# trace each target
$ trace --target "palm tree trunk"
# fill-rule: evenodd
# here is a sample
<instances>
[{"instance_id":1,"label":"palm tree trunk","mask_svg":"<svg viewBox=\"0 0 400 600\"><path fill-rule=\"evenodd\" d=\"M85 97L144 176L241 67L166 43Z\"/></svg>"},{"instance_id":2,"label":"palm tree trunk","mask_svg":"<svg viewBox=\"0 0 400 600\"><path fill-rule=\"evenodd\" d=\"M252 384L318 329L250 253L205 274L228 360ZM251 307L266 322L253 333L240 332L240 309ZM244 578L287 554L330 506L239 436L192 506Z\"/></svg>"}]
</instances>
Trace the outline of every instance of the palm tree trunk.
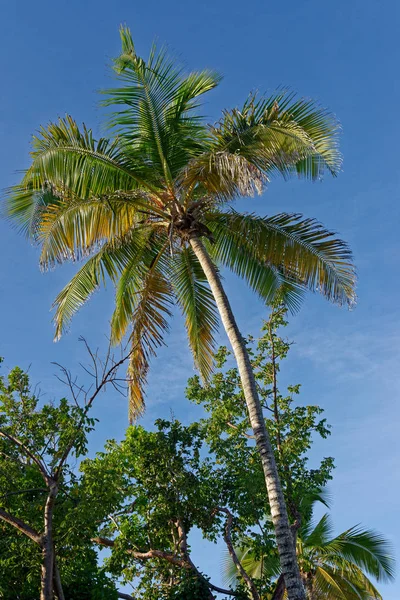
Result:
<instances>
[{"instance_id":1,"label":"palm tree trunk","mask_svg":"<svg viewBox=\"0 0 400 600\"><path fill-rule=\"evenodd\" d=\"M261 405L258 395L255 378L245 344L239 330L226 294L224 290L216 268L202 242L196 234L192 234L190 238L190 244L201 266L208 281L221 317L222 322L232 347L237 363L250 420L263 468L273 524L275 532L281 567L289 600L306 600L305 593L298 566L296 552L274 455L269 436L266 427Z\"/></svg>"}]
</instances>

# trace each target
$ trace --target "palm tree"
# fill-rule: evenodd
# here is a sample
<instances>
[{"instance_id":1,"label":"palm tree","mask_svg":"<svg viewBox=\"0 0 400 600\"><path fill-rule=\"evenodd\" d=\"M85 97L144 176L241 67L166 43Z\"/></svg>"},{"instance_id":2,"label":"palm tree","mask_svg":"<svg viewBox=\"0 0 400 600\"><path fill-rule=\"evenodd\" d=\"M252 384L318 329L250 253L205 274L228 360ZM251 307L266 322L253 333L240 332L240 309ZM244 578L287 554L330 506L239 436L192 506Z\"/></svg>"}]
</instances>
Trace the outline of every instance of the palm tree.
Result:
<instances>
[{"instance_id":1,"label":"palm tree","mask_svg":"<svg viewBox=\"0 0 400 600\"><path fill-rule=\"evenodd\" d=\"M379 533L356 526L349 529L335 537L332 536L333 526L329 515L325 514L315 526L310 519L299 531L297 539L297 553L300 571L307 593L307 600L382 600L382 596L368 577L373 577L379 582L389 581L393 579L394 571L394 563L389 542ZM277 553L272 547L266 556L256 557L250 547L243 547L236 551L241 564L251 579L269 579L277 577L275 590L271 597L275 600L281 600L287 597L280 573ZM226 583L234 585L238 578L236 568L228 554L224 562L224 571Z\"/></svg>"},{"instance_id":2,"label":"palm tree","mask_svg":"<svg viewBox=\"0 0 400 600\"><path fill-rule=\"evenodd\" d=\"M271 445L267 434L249 358L222 284L218 267L227 267L246 281L261 298L269 301L278 289L283 289L287 304L296 307L302 289L317 290L335 303L344 304L353 302L355 277L348 246L314 220L293 213L267 217L239 213L228 207L233 199L262 191L274 173L319 179L325 169L335 175L341 165L337 144L337 124L332 115L308 101L280 92L269 98L250 96L242 108L223 112L220 122L208 127L197 112L200 97L217 86L221 78L210 70L185 75L163 50L152 49L147 62L137 55L129 30L121 28L122 52L113 65L122 86L106 91L104 105L119 107L108 119L114 138L95 140L90 129L80 128L70 116L42 128L33 140L32 163L20 182L9 194L9 214L41 248L40 265L45 270L67 260L89 259L55 299L56 338L61 335L71 318L98 286L109 277L116 286L115 310L112 319L112 340L118 344L131 326L130 341L132 348L129 371L131 416L143 409L143 391L150 358L162 343L174 302L181 307L195 361L205 379L211 371L218 311L237 360L250 417L262 461L289 600L304 599L285 506Z\"/></svg>"}]
</instances>

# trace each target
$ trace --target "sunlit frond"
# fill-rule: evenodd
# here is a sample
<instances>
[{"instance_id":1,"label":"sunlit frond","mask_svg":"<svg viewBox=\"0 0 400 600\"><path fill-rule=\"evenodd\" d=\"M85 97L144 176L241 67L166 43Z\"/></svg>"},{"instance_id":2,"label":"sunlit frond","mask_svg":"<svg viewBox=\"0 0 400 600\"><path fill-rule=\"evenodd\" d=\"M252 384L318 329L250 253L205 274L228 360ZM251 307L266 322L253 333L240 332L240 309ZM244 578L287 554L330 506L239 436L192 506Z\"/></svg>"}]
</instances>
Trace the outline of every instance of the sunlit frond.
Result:
<instances>
[{"instance_id":1,"label":"sunlit frond","mask_svg":"<svg viewBox=\"0 0 400 600\"><path fill-rule=\"evenodd\" d=\"M168 328L168 318L171 314L171 308L173 301L173 296L171 288L168 282L156 268L151 268L143 282L142 291L137 294L132 320L132 334L130 340L132 351L129 362L128 374L129 382L129 415L130 421L136 418L144 411L144 395L143 390L146 383L150 356L155 355L156 350L163 342L163 337Z\"/></svg>"},{"instance_id":2,"label":"sunlit frond","mask_svg":"<svg viewBox=\"0 0 400 600\"><path fill-rule=\"evenodd\" d=\"M54 319L56 327L55 339L59 339L68 326L71 319L101 284L105 284L107 277L116 285L125 269L134 262L138 267L143 254L143 249L152 230L145 226L141 226L127 236L123 243L111 241L103 245L97 253L91 257L87 261L58 295L53 304L55 311Z\"/></svg>"},{"instance_id":3,"label":"sunlit frond","mask_svg":"<svg viewBox=\"0 0 400 600\"><path fill-rule=\"evenodd\" d=\"M137 54L129 29L122 26L120 32L122 43L122 53L113 63L118 77L125 85L104 91L108 98L102 103L106 106L123 105L121 109L113 113L109 121L111 127L128 142L127 147L128 156L132 145L141 155L144 163L151 163L153 168L172 190L174 177L193 155L197 155L203 151L207 132L206 126L194 111L198 105L196 99L217 86L221 78L211 70L185 75L175 60L169 57L165 48L158 49L153 45L147 62Z\"/></svg>"},{"instance_id":4,"label":"sunlit frond","mask_svg":"<svg viewBox=\"0 0 400 600\"><path fill-rule=\"evenodd\" d=\"M130 341L132 352L130 358L128 371L129 385L129 413L131 421L142 413L144 406L144 398L143 389L146 381L150 357L156 354L156 350L163 342L163 337L168 328L168 318L171 314L171 308L174 301L173 291L169 282L165 275L165 253L169 244L159 245L156 241L151 248L149 243L136 259L131 260L126 266L118 283L116 294L116 305L111 324L112 338L113 343L120 342L130 321L132 331Z\"/></svg>"},{"instance_id":5,"label":"sunlit frond","mask_svg":"<svg viewBox=\"0 0 400 600\"><path fill-rule=\"evenodd\" d=\"M228 201L238 195L247 196L262 192L271 175L277 173L286 178L296 175L314 180L321 178L325 169L336 175L340 169L341 157L338 147L338 124L333 115L310 100L296 99L295 95L280 92L269 98L258 97L252 94L242 108L224 111L222 119L210 129L210 138L208 146L202 154L191 161L185 168L182 174L182 185L190 187L195 181L203 187L206 192Z\"/></svg>"},{"instance_id":6,"label":"sunlit frond","mask_svg":"<svg viewBox=\"0 0 400 600\"><path fill-rule=\"evenodd\" d=\"M92 131L84 126L81 131L73 118L68 115L64 118L60 118L57 123L51 123L46 127L41 127L38 135L33 137L32 165L27 171L21 183L22 188L31 186L35 190L40 191L44 185L50 185L58 195L71 194L83 198L102 195L119 190L130 191L140 186L143 190L154 189L148 177L149 173L138 160L134 163L131 155L127 156L117 137L112 141L105 138L94 139Z\"/></svg>"},{"instance_id":7,"label":"sunlit frond","mask_svg":"<svg viewBox=\"0 0 400 600\"><path fill-rule=\"evenodd\" d=\"M297 214L281 214L271 217L259 217L255 215L234 212L215 212L206 215L206 222L215 239L215 250L211 250L217 259L240 270L241 275L254 287L253 279L258 275L260 261L267 269L275 268L291 281L301 286L321 293L330 300L339 304L352 304L354 300L355 274L348 245L333 234L314 219L306 219ZM241 256L240 247L249 247L258 262L254 268L246 256Z\"/></svg>"},{"instance_id":8,"label":"sunlit frond","mask_svg":"<svg viewBox=\"0 0 400 600\"><path fill-rule=\"evenodd\" d=\"M172 265L171 281L179 304L185 317L185 323L190 344L196 364L204 378L207 379L212 370L213 358L215 350L215 341L214 336L218 326L218 314L213 296L206 282L206 278L196 257L190 247L184 247L174 258Z\"/></svg>"},{"instance_id":9,"label":"sunlit frond","mask_svg":"<svg viewBox=\"0 0 400 600\"><path fill-rule=\"evenodd\" d=\"M137 195L133 193L128 196L111 195L107 198L84 200L79 199L63 200L48 206L42 212L36 226L36 240L41 246L40 264L43 269L52 268L55 264L70 260L78 260L87 256L104 242L121 239L133 229L140 226L143 211L150 213L155 210L145 199L142 195Z\"/></svg>"}]
</instances>

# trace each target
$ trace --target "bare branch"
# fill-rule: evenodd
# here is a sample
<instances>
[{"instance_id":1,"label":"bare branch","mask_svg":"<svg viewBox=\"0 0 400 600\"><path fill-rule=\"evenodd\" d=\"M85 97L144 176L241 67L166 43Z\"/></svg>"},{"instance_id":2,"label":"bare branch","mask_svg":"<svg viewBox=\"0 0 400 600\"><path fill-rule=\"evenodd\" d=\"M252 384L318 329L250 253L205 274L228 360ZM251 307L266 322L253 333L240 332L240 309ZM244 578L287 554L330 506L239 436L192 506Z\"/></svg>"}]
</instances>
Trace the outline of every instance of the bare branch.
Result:
<instances>
[{"instance_id":1,"label":"bare branch","mask_svg":"<svg viewBox=\"0 0 400 600\"><path fill-rule=\"evenodd\" d=\"M231 530L233 523L233 516L231 512L226 508L218 507L214 512L224 512L227 516L226 523L224 531L224 540L228 548L229 553L236 568L245 582L254 600L260 600L260 597L256 587L253 581L243 567L236 553L232 542L231 535Z\"/></svg>"},{"instance_id":2,"label":"bare branch","mask_svg":"<svg viewBox=\"0 0 400 600\"><path fill-rule=\"evenodd\" d=\"M128 354L124 356L117 362L113 361L111 367L107 369L108 364L110 360L110 348L108 352L102 375L102 379L98 381L94 391L86 403L82 417L79 422L74 436L72 436L70 441L67 445L56 469L54 477L58 478L63 467L73 446L77 433L82 427L88 412L94 401L100 392L107 384L112 382L116 373L121 365L128 360L134 349L131 349ZM96 357L90 349L86 341L83 338L79 338L84 341L85 345L96 365L97 365Z\"/></svg>"},{"instance_id":3,"label":"bare branch","mask_svg":"<svg viewBox=\"0 0 400 600\"><path fill-rule=\"evenodd\" d=\"M163 559L170 563L185 569L191 569L191 565L184 559L182 559L175 555L169 552L159 550L151 549L145 552L140 552L130 549L126 549L126 553L138 560L149 560L154 558L158 558ZM92 538L92 541L97 544L107 547L114 547L116 541L106 538L101 537Z\"/></svg>"},{"instance_id":4,"label":"bare branch","mask_svg":"<svg viewBox=\"0 0 400 600\"><path fill-rule=\"evenodd\" d=\"M149 560L155 558L163 559L170 563L185 569L193 571L210 589L220 593L233 596L239 595L234 591L221 588L212 584L199 572L197 568L191 560L189 555L183 558L180 558L174 554L168 552L152 549L146 552L138 552L128 548L125 552L137 560ZM115 541L107 538L98 537L92 538L92 542L110 548L114 547ZM184 533L184 539L183 543L185 546L186 540L186 536Z\"/></svg>"},{"instance_id":5,"label":"bare branch","mask_svg":"<svg viewBox=\"0 0 400 600\"><path fill-rule=\"evenodd\" d=\"M7 439L12 442L19 447L21 451L37 465L47 485L49 482L49 478L50 476L45 466L39 458L24 444L17 438L8 433L0 428L0 436Z\"/></svg>"},{"instance_id":6,"label":"bare branch","mask_svg":"<svg viewBox=\"0 0 400 600\"><path fill-rule=\"evenodd\" d=\"M33 492L47 492L47 488L30 488L32 489L27 489L9 492L7 492L0 497L4 498L8 498L6 497L22 494Z\"/></svg>"}]
</instances>

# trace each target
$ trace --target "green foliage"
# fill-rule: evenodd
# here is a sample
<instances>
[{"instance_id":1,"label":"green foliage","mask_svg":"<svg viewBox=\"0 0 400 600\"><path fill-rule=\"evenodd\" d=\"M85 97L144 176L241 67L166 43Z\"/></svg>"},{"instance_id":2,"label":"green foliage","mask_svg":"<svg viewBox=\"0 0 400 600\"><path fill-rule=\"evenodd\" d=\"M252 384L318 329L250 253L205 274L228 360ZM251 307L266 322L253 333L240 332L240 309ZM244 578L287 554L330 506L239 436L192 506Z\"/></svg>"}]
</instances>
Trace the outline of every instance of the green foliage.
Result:
<instances>
[{"instance_id":1,"label":"green foliage","mask_svg":"<svg viewBox=\"0 0 400 600\"><path fill-rule=\"evenodd\" d=\"M288 507L293 521L297 518L299 511L307 513L308 509L305 497L313 495L330 480L333 467L333 459L329 457L323 459L317 468L310 468L308 454L315 435L325 438L330 434L330 427L322 416L323 411L319 406L295 404L300 391L300 384L289 385L286 393L281 393L278 381L281 361L287 357L291 344L278 335L278 329L287 325L286 319L287 309L277 301L272 308L270 318L263 324L260 338L256 340L249 336L247 343L270 436L276 454L278 467ZM240 488L239 501L247 495L252 497L255 508L259 505L260 517L265 505L264 479L253 439L237 368L229 366L230 352L222 346L216 356L217 371L208 385L202 385L197 375L189 380L187 395L190 400L203 406L208 415L202 422L205 437L217 459L222 463Z\"/></svg>"},{"instance_id":2,"label":"green foliage","mask_svg":"<svg viewBox=\"0 0 400 600\"><path fill-rule=\"evenodd\" d=\"M169 600L171 593L184 596L189 585L188 597L195 594L190 586L202 586L203 579L182 566L172 565L162 557L143 558L143 553L156 549L180 558L186 557L178 542L177 519L181 520L187 538L194 526L199 529L206 540L215 541L224 537L225 519L219 508L226 507L233 513L232 540L237 545L246 545L248 556L242 559L246 567L263 557L269 569L252 573L261 594L267 597L273 590L279 571L279 562L267 504L265 500L265 485L258 454L251 433L237 369L229 366L230 355L226 347L221 347L215 357L217 369L208 385L202 385L198 377L190 378L187 390L188 398L204 407L207 417L186 427L176 421L156 421L154 431L147 431L139 426L130 427L122 443L108 442L104 452L82 463L82 494L92 511L92 518L99 522L98 537L109 540L112 551L106 567L113 575L138 582L135 592L138 598L146 599L157 593L159 598ZM303 406L296 402L300 389L299 385L290 385L287 393L281 393L277 383L281 362L287 357L291 344L279 335L278 329L286 325L287 309L277 302L272 309L270 317L264 324L259 340L248 338L248 346L277 459L292 521L301 518L308 523L311 516L313 497L325 501L320 489L331 477L333 459L325 457L317 467L309 467L308 454L315 435L325 438L331 433L319 406Z\"/></svg>"},{"instance_id":3,"label":"green foliage","mask_svg":"<svg viewBox=\"0 0 400 600\"><path fill-rule=\"evenodd\" d=\"M336 600L382 600L382 597L370 579L371 575L377 582L393 580L394 566L393 549L384 536L373 531L364 529L359 526L353 527L337 536L333 536L333 525L330 517L327 513L315 524L312 520L312 513L315 503L312 503L311 511L307 520L298 531L297 540L297 554L301 573L306 586L309 600L314 598ZM259 579L270 579L280 573L279 562L276 548L271 547L269 553L257 554L251 546L243 546L236 551L243 566L251 577ZM238 580L236 568L227 554L224 563L225 582L232 585Z\"/></svg>"},{"instance_id":4,"label":"green foliage","mask_svg":"<svg viewBox=\"0 0 400 600\"><path fill-rule=\"evenodd\" d=\"M54 474L67 448L71 445L69 457L75 461L87 453L87 435L94 427L94 420L86 415L84 409L71 404L64 398L57 402L45 404L31 390L28 374L16 366L6 377L0 376L0 507L38 532L42 532L44 508L48 491L43 475L35 459L40 461L49 477ZM78 478L73 467L65 462L60 472L59 489L54 512L54 542L66 600L114 600L116 596L114 584L97 563L97 554L90 543L91 523L80 509ZM41 551L40 547L8 523L0 519L0 598L18 598L22 600L31 600L38 597L40 585ZM27 451L21 451L21 443Z\"/></svg>"},{"instance_id":5,"label":"green foliage","mask_svg":"<svg viewBox=\"0 0 400 600\"><path fill-rule=\"evenodd\" d=\"M191 534L196 528L208 542L224 541L228 522L222 508L228 510L233 518L229 532L242 565L253 580L263 600L272 597L281 572L265 491L263 474L251 432L237 368L230 366L230 352L222 346L215 355L216 371L206 386L195 376L188 381L187 395L190 400L205 407L206 417L185 427L177 420L157 420L151 432L138 425L129 427L122 442L108 441L103 452L80 462L79 472L65 463L55 510L55 545L66 598L72 600L111 600L116 598L115 580L133 584L136 600L210 600L207 575L191 559ZM248 337L247 344L274 449L292 524L296 524L299 565L310 597L350 600L382 600L371 579L392 580L394 564L389 543L379 533L356 526L334 537L330 516L324 515L317 524L313 523L313 509L316 501L328 504L322 488L332 478L333 458L324 458L317 466L309 464L309 452L316 435L324 440L331 432L320 406L299 404L300 384L290 385L285 392L280 386L281 368L292 347L279 331L287 325L287 309L277 300L258 338ZM42 404L30 390L28 375L19 369L13 369L7 379L1 378L0 430L18 437L52 469L84 414L65 400L48 405ZM43 516L44 489L42 479L34 462L19 460L19 453L9 439L0 436L0 505L39 530ZM38 547L8 524L0 521L0 598L15 597L28 600L37 595L41 559ZM227 555L225 563L226 585L234 587L238 600L249 599L248 589ZM85 456L87 434L95 424L88 418L71 451L75 461ZM95 548L109 547L109 555L100 568Z\"/></svg>"},{"instance_id":6,"label":"green foliage","mask_svg":"<svg viewBox=\"0 0 400 600\"><path fill-rule=\"evenodd\" d=\"M113 575L122 576L127 582L138 576L140 580L136 593L138 598L148 598L157 589L160 594L172 593L169 583L172 578L175 582L174 593L195 587L203 589L204 585L183 569L157 557L142 560L131 555L131 550L146 553L154 549L181 558L185 558L179 547L179 535L176 524L179 519L187 537L193 527L199 527L207 539L216 540L221 520L213 514L213 509L225 501L226 493L223 488L223 473L209 456L202 457L203 437L197 424L185 427L176 421L170 422L157 420L155 432L146 431L140 426L130 427L121 445L113 441L108 442L104 453L98 453L95 459L86 459L81 466L83 474L82 489L93 520L100 521L97 535L113 540L112 556L106 560L107 567ZM170 595L159 595L168 599Z\"/></svg>"}]
</instances>

